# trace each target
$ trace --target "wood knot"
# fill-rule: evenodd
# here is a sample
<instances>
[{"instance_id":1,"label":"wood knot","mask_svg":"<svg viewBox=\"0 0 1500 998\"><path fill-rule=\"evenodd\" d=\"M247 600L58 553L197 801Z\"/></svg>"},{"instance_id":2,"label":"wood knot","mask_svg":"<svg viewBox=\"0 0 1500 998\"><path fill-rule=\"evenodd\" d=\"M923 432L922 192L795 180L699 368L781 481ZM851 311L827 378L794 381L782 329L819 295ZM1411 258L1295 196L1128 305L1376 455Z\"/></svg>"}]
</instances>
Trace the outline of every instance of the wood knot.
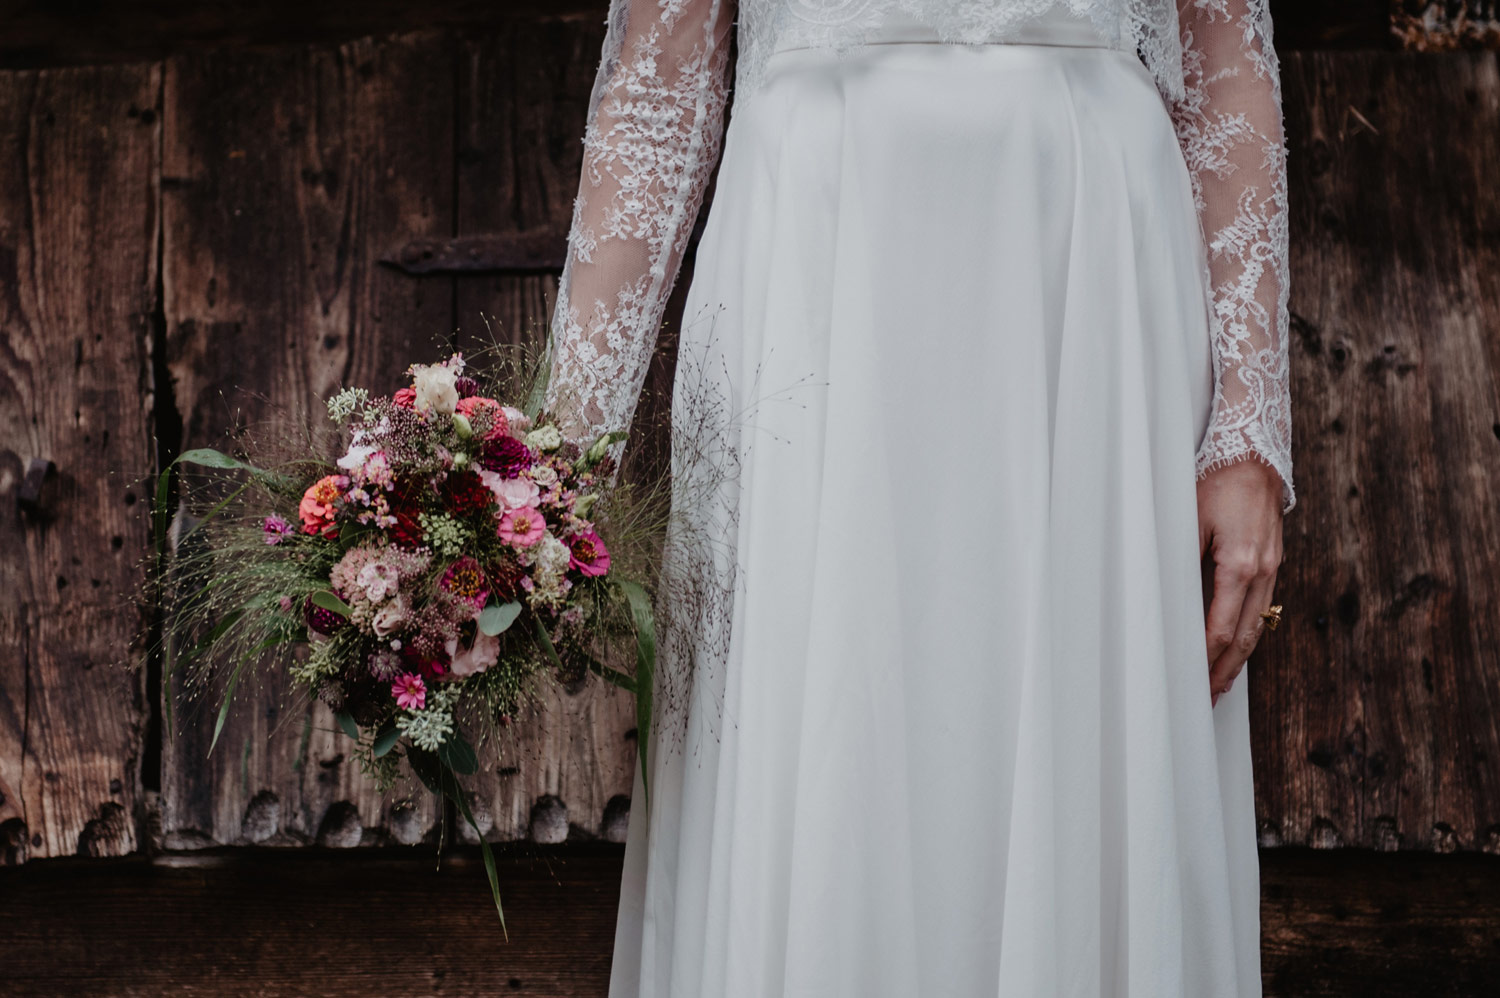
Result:
<instances>
[{"instance_id":1,"label":"wood knot","mask_svg":"<svg viewBox=\"0 0 1500 998\"><path fill-rule=\"evenodd\" d=\"M567 808L563 801L555 795L547 794L539 798L531 808L528 836L533 842L550 844L561 843L567 840L569 830Z\"/></svg>"},{"instance_id":2,"label":"wood knot","mask_svg":"<svg viewBox=\"0 0 1500 998\"><path fill-rule=\"evenodd\" d=\"M601 822L600 834L603 839L610 842L621 843L626 841L630 816L631 798L627 795L615 795L607 802Z\"/></svg>"},{"instance_id":3,"label":"wood knot","mask_svg":"<svg viewBox=\"0 0 1500 998\"><path fill-rule=\"evenodd\" d=\"M363 837L363 828L357 808L349 801L339 801L331 805L320 824L316 838L317 845L332 848L350 848L359 846Z\"/></svg>"}]
</instances>

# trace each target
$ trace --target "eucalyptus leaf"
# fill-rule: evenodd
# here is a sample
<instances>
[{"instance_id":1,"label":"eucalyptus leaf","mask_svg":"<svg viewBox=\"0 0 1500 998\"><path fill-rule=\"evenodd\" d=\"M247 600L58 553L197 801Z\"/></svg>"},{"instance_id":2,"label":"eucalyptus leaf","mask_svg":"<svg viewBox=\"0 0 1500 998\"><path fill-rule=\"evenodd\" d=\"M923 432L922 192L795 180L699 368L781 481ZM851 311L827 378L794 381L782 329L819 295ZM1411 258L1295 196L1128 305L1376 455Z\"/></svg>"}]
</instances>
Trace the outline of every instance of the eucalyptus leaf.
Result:
<instances>
[{"instance_id":1,"label":"eucalyptus leaf","mask_svg":"<svg viewBox=\"0 0 1500 998\"><path fill-rule=\"evenodd\" d=\"M372 747L372 753L374 758L382 758L390 752L400 739L401 732L392 721L386 725L375 738Z\"/></svg>"},{"instance_id":2,"label":"eucalyptus leaf","mask_svg":"<svg viewBox=\"0 0 1500 998\"><path fill-rule=\"evenodd\" d=\"M488 636L495 636L507 630L519 616L523 607L519 601L503 604L486 606L481 612L478 619L478 629Z\"/></svg>"},{"instance_id":3,"label":"eucalyptus leaf","mask_svg":"<svg viewBox=\"0 0 1500 998\"><path fill-rule=\"evenodd\" d=\"M637 650L637 664L635 680L638 755L641 763L643 794L649 807L648 764L648 752L652 717L656 642L654 616L649 596L640 584L622 579L618 584L627 599L635 626Z\"/></svg>"},{"instance_id":4,"label":"eucalyptus leaf","mask_svg":"<svg viewBox=\"0 0 1500 998\"><path fill-rule=\"evenodd\" d=\"M311 594L311 600L314 605L346 618L352 613L352 609L333 592L325 590L321 590Z\"/></svg>"},{"instance_id":5,"label":"eucalyptus leaf","mask_svg":"<svg viewBox=\"0 0 1500 998\"><path fill-rule=\"evenodd\" d=\"M349 713L341 711L335 714L335 718L339 726L348 737L357 741L359 738L359 728L354 718Z\"/></svg>"},{"instance_id":6,"label":"eucalyptus leaf","mask_svg":"<svg viewBox=\"0 0 1500 998\"><path fill-rule=\"evenodd\" d=\"M438 759L455 772L464 775L471 775L478 770L477 754L472 746L461 733L455 731L438 749Z\"/></svg>"}]
</instances>

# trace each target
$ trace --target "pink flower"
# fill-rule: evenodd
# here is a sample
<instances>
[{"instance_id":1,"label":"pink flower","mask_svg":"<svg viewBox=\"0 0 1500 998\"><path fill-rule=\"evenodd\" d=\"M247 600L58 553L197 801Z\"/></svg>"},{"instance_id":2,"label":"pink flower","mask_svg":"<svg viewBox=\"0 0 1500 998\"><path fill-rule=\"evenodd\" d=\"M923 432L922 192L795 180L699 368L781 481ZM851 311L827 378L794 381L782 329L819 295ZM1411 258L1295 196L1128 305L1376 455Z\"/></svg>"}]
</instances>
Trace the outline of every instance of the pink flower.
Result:
<instances>
[{"instance_id":1,"label":"pink flower","mask_svg":"<svg viewBox=\"0 0 1500 998\"><path fill-rule=\"evenodd\" d=\"M523 507L507 511L499 522L498 533L501 540L516 547L529 547L537 543L542 537L546 528L545 520L538 510L528 507Z\"/></svg>"},{"instance_id":2,"label":"pink flower","mask_svg":"<svg viewBox=\"0 0 1500 998\"><path fill-rule=\"evenodd\" d=\"M457 677L464 677L484 672L498 661L500 646L499 636L486 635L476 627L472 641L466 646L460 644L457 639L449 640L446 645L450 658L452 676Z\"/></svg>"},{"instance_id":3,"label":"pink flower","mask_svg":"<svg viewBox=\"0 0 1500 998\"><path fill-rule=\"evenodd\" d=\"M610 556L600 537L592 530L577 532L566 540L571 550L570 568L577 569L582 575L596 577L606 574L610 566Z\"/></svg>"},{"instance_id":4,"label":"pink flower","mask_svg":"<svg viewBox=\"0 0 1500 998\"><path fill-rule=\"evenodd\" d=\"M479 479L494 495L503 510L538 506L540 501L540 492L537 483L525 477L507 479L492 471L482 468L479 472Z\"/></svg>"},{"instance_id":5,"label":"pink flower","mask_svg":"<svg viewBox=\"0 0 1500 998\"><path fill-rule=\"evenodd\" d=\"M287 537L293 534L293 527L283 518L275 514L265 517L263 524L263 538L266 544L275 546Z\"/></svg>"},{"instance_id":6,"label":"pink flower","mask_svg":"<svg viewBox=\"0 0 1500 998\"><path fill-rule=\"evenodd\" d=\"M415 409L415 401L416 393L414 387L405 387L395 392L392 398L393 403L398 406L409 409Z\"/></svg>"},{"instance_id":7,"label":"pink flower","mask_svg":"<svg viewBox=\"0 0 1500 998\"><path fill-rule=\"evenodd\" d=\"M503 407L493 399L479 396L471 396L459 399L455 411L472 421L479 412L487 416L492 423L484 439L494 439L509 435L510 427Z\"/></svg>"},{"instance_id":8,"label":"pink flower","mask_svg":"<svg viewBox=\"0 0 1500 998\"><path fill-rule=\"evenodd\" d=\"M399 707L410 710L421 710L425 705L426 687L421 677L411 672L400 676L396 679L391 688L392 694L395 698Z\"/></svg>"},{"instance_id":9,"label":"pink flower","mask_svg":"<svg viewBox=\"0 0 1500 998\"><path fill-rule=\"evenodd\" d=\"M440 581L441 588L468 603L477 609L483 606L489 595L484 574L477 560L469 556L463 556L449 566Z\"/></svg>"},{"instance_id":10,"label":"pink flower","mask_svg":"<svg viewBox=\"0 0 1500 998\"><path fill-rule=\"evenodd\" d=\"M304 533L323 536L330 539L337 537L338 529L335 520L335 504L340 497L343 489L349 485L348 477L340 475L329 475L319 480L307 489L299 504L299 515Z\"/></svg>"}]
</instances>

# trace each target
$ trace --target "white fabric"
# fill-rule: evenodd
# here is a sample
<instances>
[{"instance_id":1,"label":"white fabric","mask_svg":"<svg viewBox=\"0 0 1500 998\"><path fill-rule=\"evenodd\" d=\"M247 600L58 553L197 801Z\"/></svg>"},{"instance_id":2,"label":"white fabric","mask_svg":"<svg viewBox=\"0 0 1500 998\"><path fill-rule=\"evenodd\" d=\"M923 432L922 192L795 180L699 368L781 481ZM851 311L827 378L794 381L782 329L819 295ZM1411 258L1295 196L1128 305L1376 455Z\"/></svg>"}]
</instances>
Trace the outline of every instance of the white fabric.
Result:
<instances>
[{"instance_id":1,"label":"white fabric","mask_svg":"<svg viewBox=\"0 0 1500 998\"><path fill-rule=\"evenodd\" d=\"M759 87L766 57L777 48L812 47L843 53L906 32L950 42L1035 41L1037 20L1061 13L1085 21L1112 47L1139 53L1171 107L1207 237L1205 260L1214 299L1215 415L1198 447L1196 474L1248 458L1259 459L1280 474L1287 511L1294 505L1287 361L1287 207L1279 80L1267 0L1178 0L1180 16L1170 0L744 0L734 32L739 42L738 97L744 101ZM727 89L733 0L614 0L586 129L584 166L553 323L554 354L548 402L572 434L582 438L629 426L667 299L718 153ZM937 106L959 104L971 95L938 94Z\"/></svg>"},{"instance_id":2,"label":"white fabric","mask_svg":"<svg viewBox=\"0 0 1500 998\"><path fill-rule=\"evenodd\" d=\"M681 677L693 648L690 712L677 746L667 697L659 697L649 815L637 771L609 993L612 998L1255 998L1260 994L1257 866L1245 678L1211 710L1196 540L1195 453L1215 400L1210 318L1192 181L1150 74L1135 57L1106 47L879 44L838 56L815 47L772 54L759 89L737 105L687 299L674 404L681 516L702 518L672 546L673 571L702 571L700 594L733 582L725 622L710 599L667 608L664 648L663 682ZM708 503L694 475L732 453L740 465ZM705 411L726 414L722 435L699 455Z\"/></svg>"}]
</instances>

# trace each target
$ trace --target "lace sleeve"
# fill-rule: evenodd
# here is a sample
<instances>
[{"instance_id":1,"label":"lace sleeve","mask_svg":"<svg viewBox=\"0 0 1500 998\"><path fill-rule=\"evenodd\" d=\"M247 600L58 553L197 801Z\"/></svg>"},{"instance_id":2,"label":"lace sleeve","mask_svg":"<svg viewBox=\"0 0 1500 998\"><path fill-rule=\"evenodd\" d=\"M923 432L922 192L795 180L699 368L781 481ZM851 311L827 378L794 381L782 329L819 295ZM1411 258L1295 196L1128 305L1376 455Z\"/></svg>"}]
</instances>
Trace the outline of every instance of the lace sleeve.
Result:
<instances>
[{"instance_id":1,"label":"lace sleeve","mask_svg":"<svg viewBox=\"0 0 1500 998\"><path fill-rule=\"evenodd\" d=\"M639 398L663 313L719 150L728 85L727 72L733 0L612 0L606 37L587 116L582 173L551 330L551 358L546 404L571 440L591 440L602 432L627 429Z\"/></svg>"},{"instance_id":2,"label":"lace sleeve","mask_svg":"<svg viewBox=\"0 0 1500 998\"><path fill-rule=\"evenodd\" d=\"M1199 477L1220 466L1253 457L1272 467L1282 479L1284 512L1295 504L1291 472L1291 421L1288 379L1288 210L1279 67L1274 49L1268 0L1178 0L1187 96L1173 106L1173 119L1190 173L1208 252L1207 266L1212 290L1215 391L1212 418L1196 458Z\"/></svg>"}]
</instances>

